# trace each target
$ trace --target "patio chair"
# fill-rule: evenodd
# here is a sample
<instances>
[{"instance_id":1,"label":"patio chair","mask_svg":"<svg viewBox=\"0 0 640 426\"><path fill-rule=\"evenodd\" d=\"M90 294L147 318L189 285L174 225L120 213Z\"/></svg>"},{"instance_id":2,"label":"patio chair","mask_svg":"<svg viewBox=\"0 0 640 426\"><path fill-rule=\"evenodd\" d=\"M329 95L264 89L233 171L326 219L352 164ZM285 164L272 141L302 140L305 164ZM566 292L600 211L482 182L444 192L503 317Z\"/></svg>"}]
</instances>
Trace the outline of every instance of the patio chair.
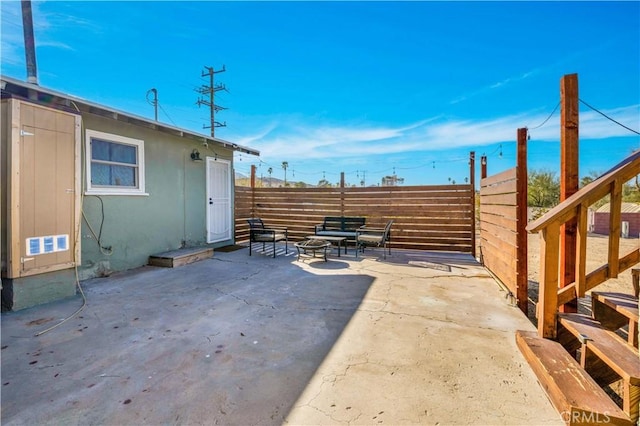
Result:
<instances>
[{"instance_id":1,"label":"patio chair","mask_svg":"<svg viewBox=\"0 0 640 426\"><path fill-rule=\"evenodd\" d=\"M263 252L265 249L265 243L273 243L273 256L275 259L276 253L276 242L285 240L285 254L288 254L288 233L287 228L277 229L266 228L262 219L258 218L247 219L250 229L249 253L251 257L253 243L258 242L263 244Z\"/></svg>"},{"instance_id":2,"label":"patio chair","mask_svg":"<svg viewBox=\"0 0 640 426\"><path fill-rule=\"evenodd\" d=\"M389 220L384 228L372 228L365 226L358 229L356 237L356 258L358 255L358 251L362 250L363 253L366 246L381 247L383 248L383 258L386 259L385 245L391 255L390 247L391 235L390 230L394 220Z\"/></svg>"}]
</instances>

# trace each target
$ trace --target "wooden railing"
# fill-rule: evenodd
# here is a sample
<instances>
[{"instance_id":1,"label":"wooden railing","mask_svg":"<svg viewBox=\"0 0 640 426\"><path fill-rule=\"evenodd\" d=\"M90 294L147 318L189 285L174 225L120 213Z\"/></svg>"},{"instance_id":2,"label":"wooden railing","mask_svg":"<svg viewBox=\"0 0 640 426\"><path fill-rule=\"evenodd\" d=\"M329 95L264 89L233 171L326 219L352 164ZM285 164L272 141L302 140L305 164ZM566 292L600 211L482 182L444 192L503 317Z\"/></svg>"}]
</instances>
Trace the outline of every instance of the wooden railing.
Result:
<instances>
[{"instance_id":1,"label":"wooden railing","mask_svg":"<svg viewBox=\"0 0 640 426\"><path fill-rule=\"evenodd\" d=\"M622 194L623 185L640 173L640 151L637 151L609 171L574 194L544 215L527 226L527 230L532 233L536 232L540 233L540 261L538 319L538 333L541 337L555 338L557 330L557 315L560 307L579 297L584 297L586 292L609 279L617 277L619 273L631 267L640 261L640 248L620 257L620 237ZM588 207L608 194L610 199L609 248L608 263L603 265L588 273L586 269L587 247L587 216ZM560 256L560 239L561 227L575 217L577 220L576 254L566 254L575 256L575 281L559 288Z\"/></svg>"}]
</instances>

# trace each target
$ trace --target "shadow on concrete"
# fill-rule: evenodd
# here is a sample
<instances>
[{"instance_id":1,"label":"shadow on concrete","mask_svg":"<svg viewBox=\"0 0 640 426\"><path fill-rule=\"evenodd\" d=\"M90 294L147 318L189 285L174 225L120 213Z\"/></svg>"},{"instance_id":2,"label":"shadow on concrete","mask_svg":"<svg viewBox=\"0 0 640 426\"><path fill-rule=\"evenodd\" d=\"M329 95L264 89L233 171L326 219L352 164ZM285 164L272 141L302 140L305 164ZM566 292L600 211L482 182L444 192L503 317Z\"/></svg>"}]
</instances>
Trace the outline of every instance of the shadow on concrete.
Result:
<instances>
[{"instance_id":1,"label":"shadow on concrete","mask_svg":"<svg viewBox=\"0 0 640 426\"><path fill-rule=\"evenodd\" d=\"M346 269L349 265L332 257L330 261L295 266L295 256L248 255L248 250L214 254L214 258L174 269L149 267L82 282L88 305L78 316L40 337L32 336L74 312L82 302L79 297L2 315L2 424L18 424L281 424L295 402L360 305L373 280L370 276L359 274L318 274L313 271Z\"/></svg>"},{"instance_id":2,"label":"shadow on concrete","mask_svg":"<svg viewBox=\"0 0 640 426\"><path fill-rule=\"evenodd\" d=\"M470 254L450 252L421 252L413 250L392 249L391 254L386 254L386 259L383 257L381 249L377 251L371 251L367 250L364 254L359 254L359 259L367 259L391 265L408 265L433 269L450 272L454 269L467 269L467 267L476 267L480 266L479 262Z\"/></svg>"},{"instance_id":3,"label":"shadow on concrete","mask_svg":"<svg viewBox=\"0 0 640 426\"><path fill-rule=\"evenodd\" d=\"M350 265L346 262L333 258L327 262L320 260L316 259L311 261L307 263L310 268L321 270L334 270L349 269Z\"/></svg>"}]
</instances>

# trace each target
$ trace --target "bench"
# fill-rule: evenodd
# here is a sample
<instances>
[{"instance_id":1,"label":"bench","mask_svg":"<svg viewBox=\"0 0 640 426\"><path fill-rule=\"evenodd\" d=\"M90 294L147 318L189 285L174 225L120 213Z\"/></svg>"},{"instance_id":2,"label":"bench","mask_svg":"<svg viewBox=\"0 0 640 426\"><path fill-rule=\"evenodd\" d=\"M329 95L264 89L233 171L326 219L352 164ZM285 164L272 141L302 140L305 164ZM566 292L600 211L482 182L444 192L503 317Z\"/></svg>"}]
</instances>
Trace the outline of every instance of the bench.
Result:
<instances>
[{"instance_id":1,"label":"bench","mask_svg":"<svg viewBox=\"0 0 640 426\"><path fill-rule=\"evenodd\" d=\"M342 217L325 217L322 224L315 225L315 235L322 236L345 237L347 240L356 242L357 232L359 228L365 225L365 217ZM346 252L346 244L345 246L345 254Z\"/></svg>"},{"instance_id":2,"label":"bench","mask_svg":"<svg viewBox=\"0 0 640 426\"><path fill-rule=\"evenodd\" d=\"M533 332L518 330L516 334L516 343L520 350L538 378L541 385L567 425L578 425L606 423L620 425L634 425L628 414L624 413L594 380L563 347L560 343L539 337Z\"/></svg>"}]
</instances>

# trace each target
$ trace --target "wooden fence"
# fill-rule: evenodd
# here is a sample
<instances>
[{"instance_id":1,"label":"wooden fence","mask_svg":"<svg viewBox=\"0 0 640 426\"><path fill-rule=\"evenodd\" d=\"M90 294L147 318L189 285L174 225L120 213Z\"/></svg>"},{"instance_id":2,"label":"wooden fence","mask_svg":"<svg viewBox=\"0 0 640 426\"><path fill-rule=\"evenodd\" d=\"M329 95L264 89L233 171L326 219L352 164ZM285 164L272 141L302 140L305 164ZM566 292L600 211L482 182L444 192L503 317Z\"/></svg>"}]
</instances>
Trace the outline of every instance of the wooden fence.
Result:
<instances>
[{"instance_id":1,"label":"wooden fence","mask_svg":"<svg viewBox=\"0 0 640 426\"><path fill-rule=\"evenodd\" d=\"M285 187L267 188L235 187L235 238L237 243L246 243L248 239L248 227L246 219L252 217L261 217L269 227L287 227L291 240L296 241L314 233L314 225L322 223L324 216L352 216L365 217L368 226L383 226L390 218L395 221L391 229L391 246L395 248L465 252L475 254L475 243L474 202L475 192L472 184L459 185L374 187L298 188Z\"/></svg>"},{"instance_id":2,"label":"wooden fence","mask_svg":"<svg viewBox=\"0 0 640 426\"><path fill-rule=\"evenodd\" d=\"M506 286L515 298L518 306L524 313L528 314L528 275L527 234L526 230L527 220L527 176L526 153L526 129L518 129L518 166L493 176L486 178L486 157L482 157L482 163L480 189L480 255L482 263Z\"/></svg>"}]
</instances>

